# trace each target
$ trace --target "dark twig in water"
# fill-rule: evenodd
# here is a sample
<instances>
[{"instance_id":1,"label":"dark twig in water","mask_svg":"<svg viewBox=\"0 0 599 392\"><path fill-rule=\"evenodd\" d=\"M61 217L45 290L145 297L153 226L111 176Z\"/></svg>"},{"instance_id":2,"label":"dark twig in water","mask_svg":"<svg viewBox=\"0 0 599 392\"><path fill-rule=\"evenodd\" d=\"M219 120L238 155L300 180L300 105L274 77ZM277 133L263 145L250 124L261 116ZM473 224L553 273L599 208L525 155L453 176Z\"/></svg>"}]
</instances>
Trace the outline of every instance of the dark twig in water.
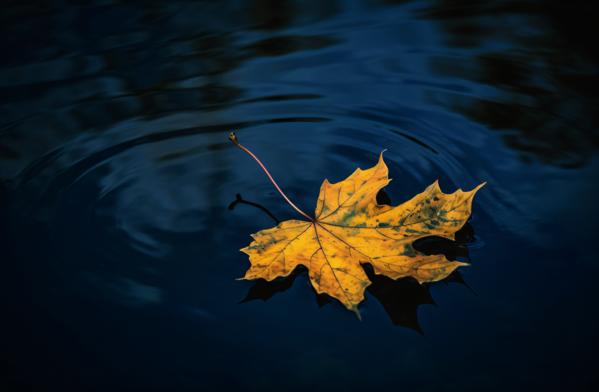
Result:
<instances>
[{"instance_id":1,"label":"dark twig in water","mask_svg":"<svg viewBox=\"0 0 599 392\"><path fill-rule=\"evenodd\" d=\"M233 210L236 206L238 204L246 204L252 206L261 210L264 212L278 224L280 221L276 216L265 207L257 203L249 201L242 199L242 197L239 193L235 195L237 199L230 203L228 207L229 210Z\"/></svg>"}]
</instances>

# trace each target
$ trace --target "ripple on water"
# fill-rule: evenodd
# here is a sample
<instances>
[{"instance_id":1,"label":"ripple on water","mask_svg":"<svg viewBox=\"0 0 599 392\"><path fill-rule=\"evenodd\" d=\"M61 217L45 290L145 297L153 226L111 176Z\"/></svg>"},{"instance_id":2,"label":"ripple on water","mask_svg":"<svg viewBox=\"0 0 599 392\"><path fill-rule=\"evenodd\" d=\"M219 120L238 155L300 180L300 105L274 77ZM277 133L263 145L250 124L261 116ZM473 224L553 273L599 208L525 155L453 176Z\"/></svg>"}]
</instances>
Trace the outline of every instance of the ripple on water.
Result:
<instances>
[{"instance_id":1,"label":"ripple on water","mask_svg":"<svg viewBox=\"0 0 599 392\"><path fill-rule=\"evenodd\" d=\"M314 5L297 10L301 17L249 16L257 19L227 31L226 24L191 31L184 13L165 10L164 31L157 36L139 17L147 11L108 6L98 15L131 16L132 31L85 31L95 39L93 48L77 48L77 34L68 34L75 42L50 42L32 58L18 54L0 72L2 115L0 149L2 186L10 191L15 214L52 227L54 240L64 244L73 236L99 255L97 270L104 258L114 263L124 259L164 260L176 253L181 239L191 235L206 241L222 241L214 225L217 220L223 231L237 227L224 212L237 193L268 206L282 219L293 216L251 160L231 147L225 138L228 130L236 130L242 141L258 153L291 196L308 211L312 209L322 179L340 180L358 167L369 167L384 148L393 181L388 189L394 203L404 201L439 178L443 190L470 189L484 180L490 184L477 198L478 211L475 217L519 236L542 243L544 237L538 227L548 222L536 211L531 184L546 177L565 179L557 167L582 167L596 148L587 140L594 123L586 101L576 101L571 94L589 95L579 82L589 73L583 58L577 58L581 69L565 69L551 44L551 30L541 23L530 24L527 32L543 50L538 51L519 35L497 36L482 28L476 32L493 35L493 44L472 46L481 37L466 37L464 32L479 25L476 17L491 12L483 6L463 19L416 2L394 7L373 7L362 10ZM237 214L266 226L270 218L236 210ZM554 92L566 91L564 100L574 111L551 98ZM512 11L502 10L497 18L502 24ZM138 287L121 280L115 287ZM190 14L198 10L193 6L184 6Z\"/></svg>"}]
</instances>

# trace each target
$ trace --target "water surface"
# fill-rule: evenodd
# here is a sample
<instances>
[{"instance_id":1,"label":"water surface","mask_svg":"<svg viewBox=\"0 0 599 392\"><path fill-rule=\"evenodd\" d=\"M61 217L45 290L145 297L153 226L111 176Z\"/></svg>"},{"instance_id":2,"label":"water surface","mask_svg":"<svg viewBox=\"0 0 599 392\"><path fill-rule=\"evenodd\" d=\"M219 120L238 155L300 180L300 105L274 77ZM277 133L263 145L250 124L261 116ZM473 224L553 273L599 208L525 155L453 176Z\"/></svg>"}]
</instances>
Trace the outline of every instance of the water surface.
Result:
<instances>
[{"instance_id":1,"label":"water surface","mask_svg":"<svg viewBox=\"0 0 599 392\"><path fill-rule=\"evenodd\" d=\"M596 236L598 161L596 18L585 3L429 1L260 1L143 3L103 1L32 5L13 1L1 14L0 123L0 221L4 325L3 342L4 382L22 387L99 389L132 388L158 390L236 388L240 390L484 390L589 389L597 385L596 362L598 319L594 278L599 270L592 246ZM237 281L248 267L247 257L237 250L250 242L249 234L296 216L249 157L231 145L226 136L232 129L269 167L289 196L304 210L313 210L322 180L340 181L357 167L370 167L384 148L392 182L385 193L394 204L408 199L437 179L446 193L488 182L475 199L472 218L457 256L473 264L451 279L424 287L381 281L361 305L362 322L336 302L316 297L303 270L274 287Z\"/></svg>"}]
</instances>

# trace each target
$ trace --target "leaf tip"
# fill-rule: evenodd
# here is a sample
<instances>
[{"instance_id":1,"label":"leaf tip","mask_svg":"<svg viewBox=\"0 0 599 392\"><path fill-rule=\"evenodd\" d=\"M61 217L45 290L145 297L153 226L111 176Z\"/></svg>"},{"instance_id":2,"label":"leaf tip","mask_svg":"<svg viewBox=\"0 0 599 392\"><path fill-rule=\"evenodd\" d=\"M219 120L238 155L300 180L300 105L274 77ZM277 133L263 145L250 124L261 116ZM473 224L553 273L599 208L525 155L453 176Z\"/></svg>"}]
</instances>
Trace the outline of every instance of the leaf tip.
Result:
<instances>
[{"instance_id":1,"label":"leaf tip","mask_svg":"<svg viewBox=\"0 0 599 392\"><path fill-rule=\"evenodd\" d=\"M354 313L355 314L359 321L362 321L361 313L360 312L357 305L354 305L351 309Z\"/></svg>"},{"instance_id":2,"label":"leaf tip","mask_svg":"<svg viewBox=\"0 0 599 392\"><path fill-rule=\"evenodd\" d=\"M465 193L469 194L471 197L475 197L473 196L483 187L488 183L486 181L481 183L475 187L470 191Z\"/></svg>"},{"instance_id":3,"label":"leaf tip","mask_svg":"<svg viewBox=\"0 0 599 392\"><path fill-rule=\"evenodd\" d=\"M388 149L384 149L380 152L379 157L379 163L382 162L384 163L384 154L387 150Z\"/></svg>"},{"instance_id":4,"label":"leaf tip","mask_svg":"<svg viewBox=\"0 0 599 392\"><path fill-rule=\"evenodd\" d=\"M480 189L486 185L487 183L488 182L484 181L483 182L474 188L473 191L474 192L478 191Z\"/></svg>"}]
</instances>

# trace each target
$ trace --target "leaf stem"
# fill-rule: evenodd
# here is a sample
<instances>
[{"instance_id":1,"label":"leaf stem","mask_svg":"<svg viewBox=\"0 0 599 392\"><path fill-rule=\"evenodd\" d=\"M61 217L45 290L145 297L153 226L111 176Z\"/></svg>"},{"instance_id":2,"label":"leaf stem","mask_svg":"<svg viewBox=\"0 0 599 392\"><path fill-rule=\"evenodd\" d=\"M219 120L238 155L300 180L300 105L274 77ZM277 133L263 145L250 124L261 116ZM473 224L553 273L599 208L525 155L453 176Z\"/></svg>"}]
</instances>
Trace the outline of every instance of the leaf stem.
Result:
<instances>
[{"instance_id":1,"label":"leaf stem","mask_svg":"<svg viewBox=\"0 0 599 392\"><path fill-rule=\"evenodd\" d=\"M311 217L296 206L285 194L278 185L268 170L265 166L256 155L255 155L248 149L239 143L237 138L234 132L230 132L229 138L234 144L253 158L259 165L266 174L274 186L277 190L290 206L303 216L309 220L309 221L314 222L314 218Z\"/></svg>"}]
</instances>

